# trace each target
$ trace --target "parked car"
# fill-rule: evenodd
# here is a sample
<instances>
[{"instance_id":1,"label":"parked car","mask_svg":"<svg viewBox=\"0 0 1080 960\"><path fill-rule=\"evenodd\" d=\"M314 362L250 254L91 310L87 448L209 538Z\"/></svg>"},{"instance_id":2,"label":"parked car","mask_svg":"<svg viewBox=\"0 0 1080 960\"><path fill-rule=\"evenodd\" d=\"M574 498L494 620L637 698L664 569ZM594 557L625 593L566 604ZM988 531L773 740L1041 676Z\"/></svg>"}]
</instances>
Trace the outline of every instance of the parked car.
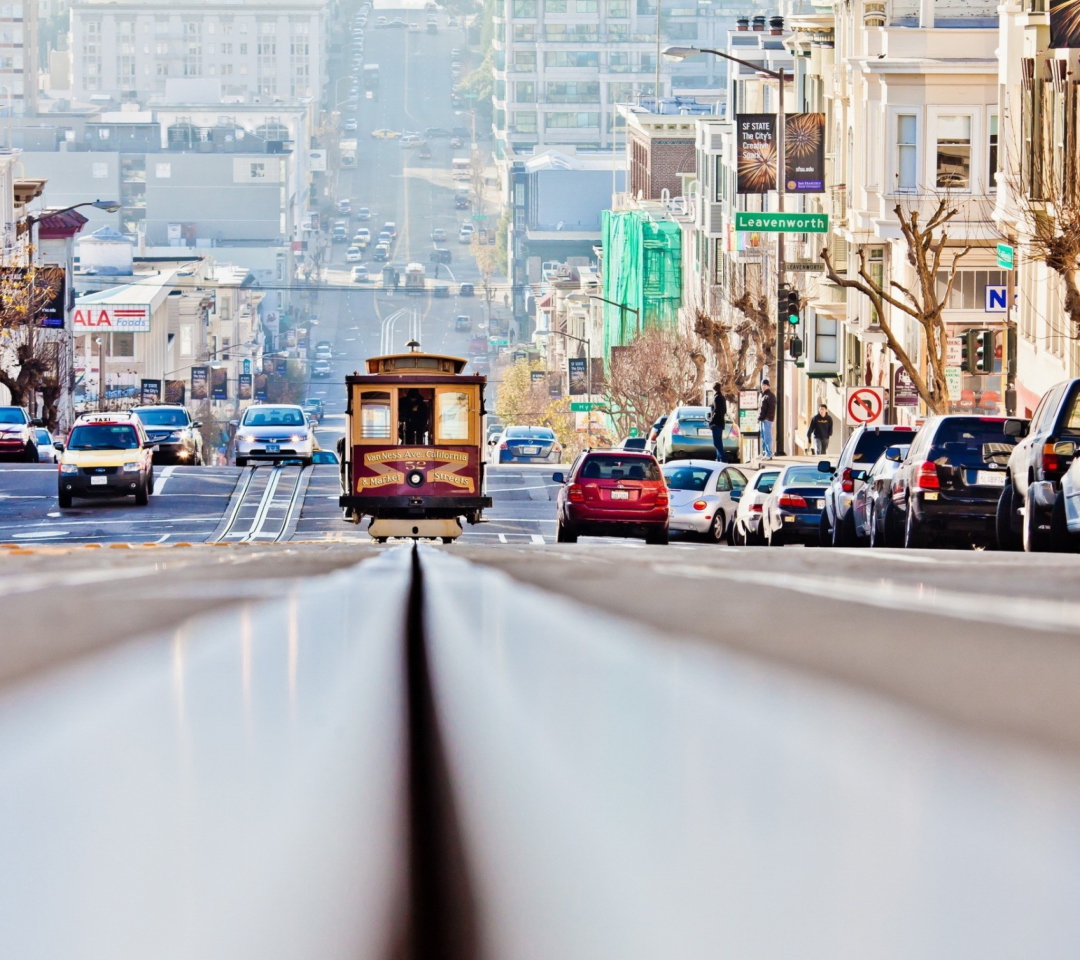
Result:
<instances>
[{"instance_id":1,"label":"parked car","mask_svg":"<svg viewBox=\"0 0 1080 960\"><path fill-rule=\"evenodd\" d=\"M159 464L184 464L195 465L203 463L203 438L200 430L201 422L193 420L187 408L180 404L137 406L131 412L142 424L149 440L154 445L153 462Z\"/></svg>"},{"instance_id":2,"label":"parked car","mask_svg":"<svg viewBox=\"0 0 1080 960\"><path fill-rule=\"evenodd\" d=\"M1006 483L1007 465L1018 439L1005 432L1006 418L960 415L930 417L915 436L907 456L894 475L892 495L902 526L904 547L926 547L945 542L989 545L995 543L997 506Z\"/></svg>"},{"instance_id":3,"label":"parked car","mask_svg":"<svg viewBox=\"0 0 1080 960\"><path fill-rule=\"evenodd\" d=\"M833 478L825 495L825 509L821 515L820 541L823 546L858 546L863 542L857 530L851 508L854 496L865 480L866 473L888 446L910 444L914 434L913 428L898 426L860 426L850 435L834 468L826 459L820 462L820 469L832 473Z\"/></svg>"},{"instance_id":4,"label":"parked car","mask_svg":"<svg viewBox=\"0 0 1080 960\"><path fill-rule=\"evenodd\" d=\"M743 493L739 501L732 526L730 544L743 546L764 545L765 540L761 530L761 521L764 502L771 491L780 473L779 469L766 468L755 474L747 489Z\"/></svg>"},{"instance_id":5,"label":"parked car","mask_svg":"<svg viewBox=\"0 0 1080 960\"><path fill-rule=\"evenodd\" d=\"M708 424L709 407L678 407L666 419L657 436L654 446L656 458L662 463L684 458L715 459L716 455L711 428ZM725 424L723 444L726 458L729 462L739 462L739 433L729 417Z\"/></svg>"},{"instance_id":6,"label":"parked car","mask_svg":"<svg viewBox=\"0 0 1080 960\"><path fill-rule=\"evenodd\" d=\"M466 297L473 297L475 293L475 288L473 283L469 282L464 282L460 284L459 292L459 296Z\"/></svg>"},{"instance_id":7,"label":"parked car","mask_svg":"<svg viewBox=\"0 0 1080 960\"><path fill-rule=\"evenodd\" d=\"M11 459L27 462L38 462L38 451L34 436L34 428L41 426L41 422L30 418L22 407L14 406L0 406L0 456Z\"/></svg>"},{"instance_id":8,"label":"parked car","mask_svg":"<svg viewBox=\"0 0 1080 960\"><path fill-rule=\"evenodd\" d=\"M787 466L781 472L763 503L761 532L768 546L779 546L799 542L816 546L820 541L819 524L824 505L824 496L833 474L812 464L800 463Z\"/></svg>"},{"instance_id":9,"label":"parked car","mask_svg":"<svg viewBox=\"0 0 1080 960\"><path fill-rule=\"evenodd\" d=\"M235 461L237 466L244 466L253 461L277 461L299 459L305 463L310 463L315 444L313 429L300 405L282 404L255 404L246 407L240 420L231 422L236 428L235 442Z\"/></svg>"},{"instance_id":10,"label":"parked car","mask_svg":"<svg viewBox=\"0 0 1080 960\"><path fill-rule=\"evenodd\" d=\"M615 449L622 450L626 450L645 451L645 447L647 438L643 436L626 436L616 445Z\"/></svg>"},{"instance_id":11,"label":"parked car","mask_svg":"<svg viewBox=\"0 0 1080 960\"><path fill-rule=\"evenodd\" d=\"M669 490L669 531L687 533L713 543L730 540L730 529L740 499L747 483L747 476L736 468L713 460L682 460L663 465L662 472Z\"/></svg>"},{"instance_id":12,"label":"parked car","mask_svg":"<svg viewBox=\"0 0 1080 960\"><path fill-rule=\"evenodd\" d=\"M1040 400L1030 421L1011 418L1006 422L1005 431L1018 440L1012 451L1006 472L1005 485L1001 492L996 527L996 541L999 549L1035 551L1051 549L1054 545L1051 527L1063 480L1077 451L1080 440L1080 379L1071 379L1055 385ZM1066 510L1064 502L1058 512Z\"/></svg>"},{"instance_id":13,"label":"parked car","mask_svg":"<svg viewBox=\"0 0 1080 960\"><path fill-rule=\"evenodd\" d=\"M38 462L53 463L58 463L63 444L61 443L59 448L55 446L56 442L50 432L43 427L36 427L33 432L38 454Z\"/></svg>"},{"instance_id":14,"label":"parked car","mask_svg":"<svg viewBox=\"0 0 1080 960\"><path fill-rule=\"evenodd\" d=\"M504 430L499 442L494 448L493 461L497 463L560 463L562 458L562 449L552 429L548 427L510 425Z\"/></svg>"},{"instance_id":15,"label":"parked car","mask_svg":"<svg viewBox=\"0 0 1080 960\"><path fill-rule=\"evenodd\" d=\"M669 493L655 458L648 454L610 451L588 451L578 456L567 474L555 473L552 480L562 485L557 498L557 542L574 544L581 535L642 537L650 544L666 544L669 538L668 525Z\"/></svg>"},{"instance_id":16,"label":"parked car","mask_svg":"<svg viewBox=\"0 0 1080 960\"><path fill-rule=\"evenodd\" d=\"M870 547L894 547L902 545L902 535L898 525L896 510L892 502L892 481L897 469L908 453L909 444L888 446L867 473L863 482L858 485L851 507L858 538L867 541Z\"/></svg>"},{"instance_id":17,"label":"parked car","mask_svg":"<svg viewBox=\"0 0 1080 960\"><path fill-rule=\"evenodd\" d=\"M455 319L454 328L456 332L466 332L471 330L471 318L466 315L458 315Z\"/></svg>"}]
</instances>

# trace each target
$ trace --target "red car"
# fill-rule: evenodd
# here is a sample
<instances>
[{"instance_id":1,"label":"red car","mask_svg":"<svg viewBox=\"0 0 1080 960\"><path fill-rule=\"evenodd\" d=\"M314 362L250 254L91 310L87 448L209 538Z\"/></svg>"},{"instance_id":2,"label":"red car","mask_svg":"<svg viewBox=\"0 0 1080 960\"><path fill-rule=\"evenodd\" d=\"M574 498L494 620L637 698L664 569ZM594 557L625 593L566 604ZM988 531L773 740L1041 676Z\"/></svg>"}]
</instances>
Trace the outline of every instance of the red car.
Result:
<instances>
[{"instance_id":1,"label":"red car","mask_svg":"<svg viewBox=\"0 0 1080 960\"><path fill-rule=\"evenodd\" d=\"M573 543L582 535L642 537L650 544L668 544L669 493L656 459L650 454L620 451L589 451L578 456L567 476L557 472L553 476L554 481L563 485L558 495L557 542Z\"/></svg>"}]
</instances>

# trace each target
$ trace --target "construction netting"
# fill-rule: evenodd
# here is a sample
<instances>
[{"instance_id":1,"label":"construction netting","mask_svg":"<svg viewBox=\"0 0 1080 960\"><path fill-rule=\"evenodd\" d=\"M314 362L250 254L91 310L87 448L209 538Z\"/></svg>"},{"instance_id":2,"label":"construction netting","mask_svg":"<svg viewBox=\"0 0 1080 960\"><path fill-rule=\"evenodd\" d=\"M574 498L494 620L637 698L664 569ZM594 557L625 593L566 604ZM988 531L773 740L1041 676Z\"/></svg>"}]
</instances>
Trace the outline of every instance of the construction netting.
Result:
<instances>
[{"instance_id":1,"label":"construction netting","mask_svg":"<svg viewBox=\"0 0 1080 960\"><path fill-rule=\"evenodd\" d=\"M629 344L641 329L655 327L669 329L675 327L682 300L681 256L681 231L678 223L654 219L641 212L633 210L623 212L603 211L603 297L627 309L604 302L604 357L609 360L611 347Z\"/></svg>"}]
</instances>

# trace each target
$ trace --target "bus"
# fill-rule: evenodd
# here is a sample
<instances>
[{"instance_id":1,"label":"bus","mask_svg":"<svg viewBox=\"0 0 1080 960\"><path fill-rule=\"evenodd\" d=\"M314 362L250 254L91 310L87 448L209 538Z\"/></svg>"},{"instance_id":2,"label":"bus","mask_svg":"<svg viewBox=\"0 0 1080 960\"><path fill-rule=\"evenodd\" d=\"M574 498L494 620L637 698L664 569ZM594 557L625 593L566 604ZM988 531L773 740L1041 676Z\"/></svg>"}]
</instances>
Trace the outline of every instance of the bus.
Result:
<instances>
[{"instance_id":1,"label":"bus","mask_svg":"<svg viewBox=\"0 0 1080 960\"><path fill-rule=\"evenodd\" d=\"M468 158L454 158L452 161L452 179L457 180L463 180L468 181L471 177L471 160Z\"/></svg>"}]
</instances>

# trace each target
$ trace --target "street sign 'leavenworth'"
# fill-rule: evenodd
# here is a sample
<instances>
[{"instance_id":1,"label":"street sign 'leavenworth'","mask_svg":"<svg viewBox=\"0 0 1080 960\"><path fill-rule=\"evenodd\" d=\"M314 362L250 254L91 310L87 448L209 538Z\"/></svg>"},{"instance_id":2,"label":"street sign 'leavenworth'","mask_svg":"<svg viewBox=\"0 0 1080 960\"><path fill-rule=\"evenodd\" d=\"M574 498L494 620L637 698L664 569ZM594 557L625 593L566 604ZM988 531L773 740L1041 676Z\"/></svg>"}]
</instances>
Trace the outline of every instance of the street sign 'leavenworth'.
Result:
<instances>
[{"instance_id":1,"label":"street sign 'leavenworth'","mask_svg":"<svg viewBox=\"0 0 1080 960\"><path fill-rule=\"evenodd\" d=\"M828 233L828 214L765 213L740 211L735 214L735 229L739 232Z\"/></svg>"}]
</instances>

